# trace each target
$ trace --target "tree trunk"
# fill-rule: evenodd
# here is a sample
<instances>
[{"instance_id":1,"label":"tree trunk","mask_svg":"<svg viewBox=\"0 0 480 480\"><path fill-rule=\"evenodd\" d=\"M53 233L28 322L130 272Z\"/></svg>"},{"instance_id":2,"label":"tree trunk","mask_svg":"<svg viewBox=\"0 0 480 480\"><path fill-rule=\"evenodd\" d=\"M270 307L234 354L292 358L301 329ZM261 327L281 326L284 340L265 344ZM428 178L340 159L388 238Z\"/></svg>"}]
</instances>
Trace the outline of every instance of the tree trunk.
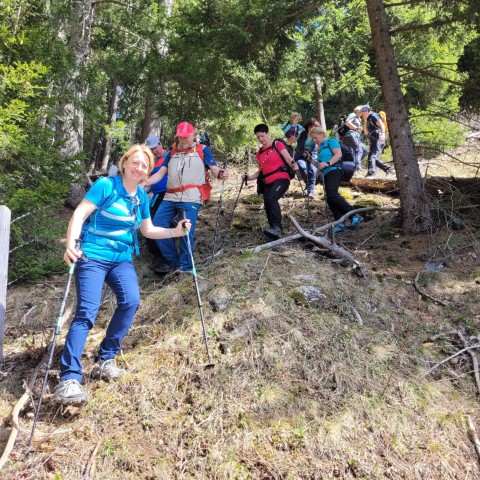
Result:
<instances>
[{"instance_id":1,"label":"tree trunk","mask_svg":"<svg viewBox=\"0 0 480 480\"><path fill-rule=\"evenodd\" d=\"M319 74L314 77L315 95L317 118L322 128L326 129L325 113L324 112L323 98L321 78Z\"/></svg>"},{"instance_id":2,"label":"tree trunk","mask_svg":"<svg viewBox=\"0 0 480 480\"><path fill-rule=\"evenodd\" d=\"M342 89L339 93L339 111L343 114L348 114L348 108L345 94L343 90ZM343 76L343 72L342 65L338 62L335 59L333 68L335 81L339 83L341 80Z\"/></svg>"},{"instance_id":3,"label":"tree trunk","mask_svg":"<svg viewBox=\"0 0 480 480\"><path fill-rule=\"evenodd\" d=\"M84 116L82 102L85 95L83 83L80 77L83 66L86 64L90 47L91 32L94 13L93 0L84 0L75 2L74 17L71 26L68 47L74 58L74 65L69 73L64 95L65 100L59 104L59 116L56 139L60 146L60 150L63 158L68 158L77 154L83 150L83 136Z\"/></svg>"},{"instance_id":4,"label":"tree trunk","mask_svg":"<svg viewBox=\"0 0 480 480\"><path fill-rule=\"evenodd\" d=\"M429 228L432 224L432 218L417 160L406 107L402 93L395 55L391 41L385 9L384 0L366 0L368 15L372 33L372 37L388 121L390 142L400 190L401 210L404 230L408 232L418 232Z\"/></svg>"},{"instance_id":5,"label":"tree trunk","mask_svg":"<svg viewBox=\"0 0 480 480\"><path fill-rule=\"evenodd\" d=\"M118 84L116 80L112 78L110 82L110 95L108 109L108 117L107 130L104 135L103 144L103 154L100 169L101 172L106 172L108 167L108 166L112 144L111 126L115 123L116 119L120 90Z\"/></svg>"},{"instance_id":6,"label":"tree trunk","mask_svg":"<svg viewBox=\"0 0 480 480\"><path fill-rule=\"evenodd\" d=\"M144 111L144 115L141 132L140 139L141 142L144 142L150 133L154 119L153 102L153 95L148 88L146 94Z\"/></svg>"}]
</instances>

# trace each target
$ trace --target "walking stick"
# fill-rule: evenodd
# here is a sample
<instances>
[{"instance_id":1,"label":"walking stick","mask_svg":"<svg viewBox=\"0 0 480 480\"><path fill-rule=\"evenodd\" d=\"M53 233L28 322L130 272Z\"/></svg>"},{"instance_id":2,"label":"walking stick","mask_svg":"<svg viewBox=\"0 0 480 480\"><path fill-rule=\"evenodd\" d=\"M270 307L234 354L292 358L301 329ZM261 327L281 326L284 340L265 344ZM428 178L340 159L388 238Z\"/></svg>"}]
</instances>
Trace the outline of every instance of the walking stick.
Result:
<instances>
[{"instance_id":1,"label":"walking stick","mask_svg":"<svg viewBox=\"0 0 480 480\"><path fill-rule=\"evenodd\" d=\"M201 300L199 288L198 283L198 279L194 261L193 253L190 240L189 234L189 230L184 228L188 251L192 265L192 275L193 275L197 298L197 301L199 309L202 328L204 339L208 360L208 362L205 366L206 370L212 368L215 366L211 359L208 343L207 333L204 320L203 309L203 305ZM185 210L181 209L181 212L183 219L187 219Z\"/></svg>"},{"instance_id":2,"label":"walking stick","mask_svg":"<svg viewBox=\"0 0 480 480\"><path fill-rule=\"evenodd\" d=\"M217 212L214 234L212 252L211 259L211 263L213 263L216 250L217 236L218 236L219 220L220 212L222 207L222 203L224 188L224 180L222 177L222 182L220 191L219 204ZM228 163L227 159L224 163L222 168L225 170L227 167Z\"/></svg>"},{"instance_id":3,"label":"walking stick","mask_svg":"<svg viewBox=\"0 0 480 480\"><path fill-rule=\"evenodd\" d=\"M242 179L242 181L236 200L233 207L231 215L227 224L227 228L226 231L228 232L230 229L233 221L235 209L236 209L241 193L242 189L244 185L248 185L247 184L246 174Z\"/></svg>"},{"instance_id":4,"label":"walking stick","mask_svg":"<svg viewBox=\"0 0 480 480\"><path fill-rule=\"evenodd\" d=\"M71 283L75 269L76 262L72 262L69 268L68 280L61 305L59 314L56 320L52 339L47 356L46 369L38 402L35 411L34 419L28 445L28 449L31 449L33 439L44 394L45 392L49 371L51 367L56 344L57 339L60 334L62 325L62 321L67 298L70 290ZM80 246L80 241L76 240L75 247L77 251Z\"/></svg>"}]
</instances>

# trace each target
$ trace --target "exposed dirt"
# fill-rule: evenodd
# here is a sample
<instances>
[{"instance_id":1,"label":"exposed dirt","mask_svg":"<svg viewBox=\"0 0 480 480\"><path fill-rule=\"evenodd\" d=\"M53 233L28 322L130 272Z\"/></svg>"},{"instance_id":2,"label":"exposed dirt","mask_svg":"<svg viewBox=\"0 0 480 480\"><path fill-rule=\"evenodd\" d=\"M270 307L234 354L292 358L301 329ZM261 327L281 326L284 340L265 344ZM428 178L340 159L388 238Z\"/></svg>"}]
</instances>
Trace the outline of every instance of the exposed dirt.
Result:
<instances>
[{"instance_id":1,"label":"exposed dirt","mask_svg":"<svg viewBox=\"0 0 480 480\"><path fill-rule=\"evenodd\" d=\"M465 424L466 413L480 427L480 412L470 356L462 354L426 375L434 365L463 347L456 331L461 331L473 345L478 342L480 289L479 232L470 212L456 212L466 223L464 230L453 230L449 223L423 235L404 236L395 213L373 213L356 229L336 240L354 253L371 274L360 279L349 266L342 266L306 242L295 242L254 255L245 248L262 243L266 218L252 184L243 191L230 232L219 234L220 254L212 266L209 261L218 202L203 207L197 232L196 255L211 349L216 366L212 371L203 369L206 359L192 279L162 281L148 269L149 255L136 260L143 300L134 325L123 346L129 374L114 384L89 380L94 355L115 305L109 291L85 350L86 384L91 400L83 409L53 407L47 393L30 456L24 456L32 420L32 404L20 417L21 434L3 474L6 479L321 479L462 479L479 477L478 461ZM29 285L17 286L9 290L5 365L0 382L0 413L5 420L23 391L23 380L28 378L44 352L65 286L66 275ZM292 213L306 229L311 225L298 185L294 184L282 203L283 214ZM397 199L385 196L343 190L354 204L397 205ZM226 225L240 185L240 176L234 176L225 193L221 224ZM309 304L295 293L296 286L315 286L325 297L322 304ZM327 223L329 216L319 192L312 206L315 226ZM225 349L221 347L225 335L248 325L251 331ZM214 312L208 300L224 295L229 306L222 312ZM82 475L96 446L95 475ZM414 284L418 273L417 285L426 295L445 303L446 307L421 295ZM2 440L10 429L5 422L0 431ZM53 371L49 382L53 388L59 372ZM425 271L427 263L440 271ZM60 344L54 360L57 369ZM361 325L352 308L360 314Z\"/></svg>"}]
</instances>

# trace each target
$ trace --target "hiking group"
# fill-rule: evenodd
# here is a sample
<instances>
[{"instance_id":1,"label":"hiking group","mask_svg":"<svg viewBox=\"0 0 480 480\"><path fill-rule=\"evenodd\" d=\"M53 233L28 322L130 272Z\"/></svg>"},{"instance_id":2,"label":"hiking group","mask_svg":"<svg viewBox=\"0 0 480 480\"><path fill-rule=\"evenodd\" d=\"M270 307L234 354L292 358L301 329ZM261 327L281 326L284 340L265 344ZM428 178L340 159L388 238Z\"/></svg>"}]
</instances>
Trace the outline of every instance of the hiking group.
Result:
<instances>
[{"instance_id":1,"label":"hiking group","mask_svg":"<svg viewBox=\"0 0 480 480\"><path fill-rule=\"evenodd\" d=\"M77 295L77 307L67 335L60 361L60 379L52 399L59 404L81 404L87 401L87 395L82 385L83 371L81 360L87 337L94 324L100 307L103 284L107 283L116 296L117 306L100 345L91 377L114 380L126 373L116 363L115 358L120 352L122 341L131 326L140 303L139 284L132 258L133 253L139 254L136 230L140 229L156 259L153 271L160 274L172 272L197 278L193 261L194 235L199 212L204 202L209 200L211 188L209 174L225 182L229 177L229 170L218 166L210 148L210 139L207 132L197 139L195 128L189 122L181 122L176 129L176 142L166 153L158 136L150 135L144 144L132 145L118 162L118 175L98 178L74 212L68 226L64 259L74 269ZM287 139L271 139L267 124L258 124L253 131L261 147L256 154L258 168L256 172L245 174L242 182L257 179L257 193L262 194L269 226L264 231L268 237L279 238L283 235L281 208L279 202L295 176L303 178L307 186L306 194L313 198L315 184L321 181L327 202L336 220L354 208L337 192L340 182L351 176L360 164L360 116L364 121L363 130L370 140L368 176L374 175L376 165L384 170L384 165L378 158L385 141L385 126L379 116L365 107L357 107L354 112L355 118L347 118L348 131L343 135L355 154L347 155L349 149L334 138L330 138L314 117L308 120L302 128L300 114L293 114L283 129ZM360 215L351 216L351 229L363 220ZM341 223L334 228L338 232L347 231L345 224Z\"/></svg>"}]
</instances>

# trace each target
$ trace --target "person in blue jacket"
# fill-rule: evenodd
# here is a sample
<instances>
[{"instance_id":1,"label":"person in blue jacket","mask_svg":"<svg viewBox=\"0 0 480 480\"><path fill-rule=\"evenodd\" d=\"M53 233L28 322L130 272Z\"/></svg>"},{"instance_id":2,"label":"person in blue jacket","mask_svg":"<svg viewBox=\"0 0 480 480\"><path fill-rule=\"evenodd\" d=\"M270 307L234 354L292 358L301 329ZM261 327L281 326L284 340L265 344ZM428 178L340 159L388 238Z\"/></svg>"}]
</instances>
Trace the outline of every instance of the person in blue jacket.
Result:
<instances>
[{"instance_id":1,"label":"person in blue jacket","mask_svg":"<svg viewBox=\"0 0 480 480\"><path fill-rule=\"evenodd\" d=\"M335 220L339 219L344 215L354 209L338 191L342 178L342 168L341 163L342 153L340 144L335 138L327 138L327 131L319 127L315 127L309 132L316 145L317 155L317 160L311 160L318 169L322 179L326 200ZM357 214L351 217L351 224L350 229L356 227L364 218ZM344 233L347 229L344 221L334 227L334 232L339 233Z\"/></svg>"},{"instance_id":2,"label":"person in blue jacket","mask_svg":"<svg viewBox=\"0 0 480 480\"><path fill-rule=\"evenodd\" d=\"M191 229L191 223L187 220L181 220L175 229L154 227L150 217L148 195L139 185L153 168L153 156L149 148L144 145L133 145L121 158L118 165L120 176L111 178L101 177L94 183L74 212L68 226L64 259L68 265L75 261L75 275L77 295L77 306L75 315L67 335L60 362L61 367L60 381L54 392L53 401L62 404L80 404L87 401L87 395L80 383L83 377L81 359L88 334L94 324L101 302L102 288L105 281L117 297L117 307L107 328L105 336L100 345L92 376L109 380L118 379L125 372L116 365L115 358L120 351L121 343L132 323L140 302L139 284L132 258L133 250L138 256L138 245L135 232L139 228L145 237L156 239L185 236L184 229ZM77 248L77 239L81 239L81 247Z\"/></svg>"},{"instance_id":3,"label":"person in blue jacket","mask_svg":"<svg viewBox=\"0 0 480 480\"><path fill-rule=\"evenodd\" d=\"M162 202L167 190L168 175L166 175L158 182L144 188L151 193L150 198L150 215L153 220L159 207ZM150 267L156 274L161 275L169 272L169 268L168 263L163 256L155 240L150 239L146 239L146 243L149 251L154 255L154 259ZM164 163L165 151L159 137L151 134L146 140L145 143L151 150L154 156L154 166L150 174L151 175L155 174Z\"/></svg>"}]
</instances>

